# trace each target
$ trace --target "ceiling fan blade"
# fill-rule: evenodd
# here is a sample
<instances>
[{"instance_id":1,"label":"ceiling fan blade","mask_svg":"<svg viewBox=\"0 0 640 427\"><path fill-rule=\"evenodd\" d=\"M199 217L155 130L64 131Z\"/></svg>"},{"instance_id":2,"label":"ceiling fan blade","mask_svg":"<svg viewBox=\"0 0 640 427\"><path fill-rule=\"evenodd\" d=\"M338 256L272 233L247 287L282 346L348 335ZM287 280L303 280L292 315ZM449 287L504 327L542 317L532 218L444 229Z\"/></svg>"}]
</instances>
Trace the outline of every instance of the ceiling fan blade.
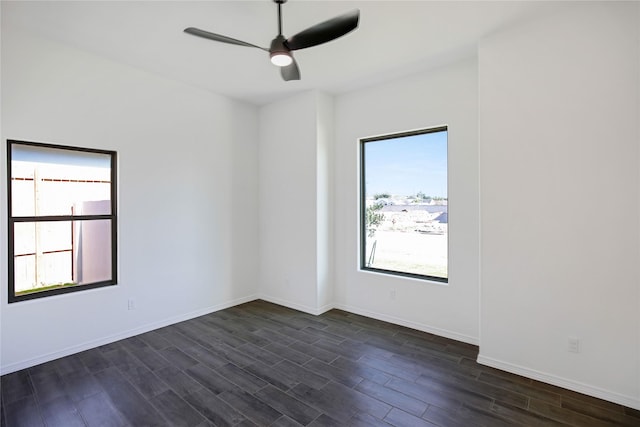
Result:
<instances>
[{"instance_id":1,"label":"ceiling fan blade","mask_svg":"<svg viewBox=\"0 0 640 427\"><path fill-rule=\"evenodd\" d=\"M293 58L293 62L289 65L281 68L281 73L283 80L287 81L296 80L300 80L300 72L296 61Z\"/></svg>"},{"instance_id":2,"label":"ceiling fan blade","mask_svg":"<svg viewBox=\"0 0 640 427\"><path fill-rule=\"evenodd\" d=\"M220 42L242 46L258 48L263 50L268 51L268 49L258 46L252 44L225 36L213 33L193 27L189 27L183 31L187 33L196 36Z\"/></svg>"},{"instance_id":3,"label":"ceiling fan blade","mask_svg":"<svg viewBox=\"0 0 640 427\"><path fill-rule=\"evenodd\" d=\"M322 44L328 42L344 35L352 31L357 28L359 19L359 9L351 11L315 25L292 36L285 41L285 45L291 50L298 50Z\"/></svg>"}]
</instances>

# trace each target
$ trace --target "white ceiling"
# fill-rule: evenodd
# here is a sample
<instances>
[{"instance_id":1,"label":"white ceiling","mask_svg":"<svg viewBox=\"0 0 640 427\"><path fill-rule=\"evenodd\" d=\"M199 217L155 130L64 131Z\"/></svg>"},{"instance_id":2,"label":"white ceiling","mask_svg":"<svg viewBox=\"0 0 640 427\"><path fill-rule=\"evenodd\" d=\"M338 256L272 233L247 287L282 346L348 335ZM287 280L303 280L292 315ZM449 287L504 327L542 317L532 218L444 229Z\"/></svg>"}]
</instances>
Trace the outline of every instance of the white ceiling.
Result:
<instances>
[{"instance_id":1,"label":"white ceiling","mask_svg":"<svg viewBox=\"0 0 640 427\"><path fill-rule=\"evenodd\" d=\"M2 1L2 28L20 28L153 73L256 104L263 104L304 90L317 89L333 93L340 93L420 71L473 53L480 38L500 29L548 12L556 5L550 2L426 1L329 1L289 0L283 7L283 33L288 37L317 23L356 8L361 12L359 29L327 44L294 52L303 76L301 81L282 82L279 70L269 62L268 53L261 50L215 42L183 33L184 28L192 26L266 47L277 33L277 6L270 0L248 1L226 1Z\"/></svg>"}]
</instances>

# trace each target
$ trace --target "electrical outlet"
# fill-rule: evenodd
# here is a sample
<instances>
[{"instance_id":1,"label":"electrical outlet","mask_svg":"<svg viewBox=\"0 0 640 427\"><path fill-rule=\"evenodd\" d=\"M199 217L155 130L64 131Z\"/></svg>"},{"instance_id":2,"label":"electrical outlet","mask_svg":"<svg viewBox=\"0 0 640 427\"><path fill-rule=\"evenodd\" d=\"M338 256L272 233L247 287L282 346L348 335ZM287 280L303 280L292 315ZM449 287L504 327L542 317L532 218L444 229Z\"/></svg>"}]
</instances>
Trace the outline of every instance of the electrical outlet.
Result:
<instances>
[{"instance_id":1,"label":"electrical outlet","mask_svg":"<svg viewBox=\"0 0 640 427\"><path fill-rule=\"evenodd\" d=\"M579 353L580 351L580 343L578 338L576 337L569 337L568 340L568 351L574 353Z\"/></svg>"},{"instance_id":2,"label":"electrical outlet","mask_svg":"<svg viewBox=\"0 0 640 427\"><path fill-rule=\"evenodd\" d=\"M128 310L134 310L136 308L136 304L135 299L128 299Z\"/></svg>"}]
</instances>

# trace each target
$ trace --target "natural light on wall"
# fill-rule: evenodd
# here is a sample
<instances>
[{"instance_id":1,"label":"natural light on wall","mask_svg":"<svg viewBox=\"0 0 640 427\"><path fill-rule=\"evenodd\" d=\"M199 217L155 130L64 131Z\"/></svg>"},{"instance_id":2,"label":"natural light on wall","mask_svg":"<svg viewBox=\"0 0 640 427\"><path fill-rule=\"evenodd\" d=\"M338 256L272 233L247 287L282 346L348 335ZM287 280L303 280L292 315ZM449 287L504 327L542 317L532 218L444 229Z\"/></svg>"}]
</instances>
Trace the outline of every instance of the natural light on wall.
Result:
<instances>
[{"instance_id":1,"label":"natural light on wall","mask_svg":"<svg viewBox=\"0 0 640 427\"><path fill-rule=\"evenodd\" d=\"M361 164L361 269L446 282L448 281L448 205L447 182L447 126L363 139L360 146Z\"/></svg>"}]
</instances>

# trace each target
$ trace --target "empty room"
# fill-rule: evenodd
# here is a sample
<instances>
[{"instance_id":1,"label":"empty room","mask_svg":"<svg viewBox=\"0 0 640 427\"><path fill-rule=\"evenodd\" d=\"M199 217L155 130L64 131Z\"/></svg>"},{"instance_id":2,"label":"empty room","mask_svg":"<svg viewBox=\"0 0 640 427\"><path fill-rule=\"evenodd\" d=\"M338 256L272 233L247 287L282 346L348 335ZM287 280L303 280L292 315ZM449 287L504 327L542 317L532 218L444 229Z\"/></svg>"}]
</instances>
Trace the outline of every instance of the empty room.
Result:
<instances>
[{"instance_id":1,"label":"empty room","mask_svg":"<svg viewBox=\"0 0 640 427\"><path fill-rule=\"evenodd\" d=\"M640 1L314 1L308 0L198 1L0 1L0 46L0 373L2 426L539 426L639 426L640 419Z\"/></svg>"}]
</instances>

